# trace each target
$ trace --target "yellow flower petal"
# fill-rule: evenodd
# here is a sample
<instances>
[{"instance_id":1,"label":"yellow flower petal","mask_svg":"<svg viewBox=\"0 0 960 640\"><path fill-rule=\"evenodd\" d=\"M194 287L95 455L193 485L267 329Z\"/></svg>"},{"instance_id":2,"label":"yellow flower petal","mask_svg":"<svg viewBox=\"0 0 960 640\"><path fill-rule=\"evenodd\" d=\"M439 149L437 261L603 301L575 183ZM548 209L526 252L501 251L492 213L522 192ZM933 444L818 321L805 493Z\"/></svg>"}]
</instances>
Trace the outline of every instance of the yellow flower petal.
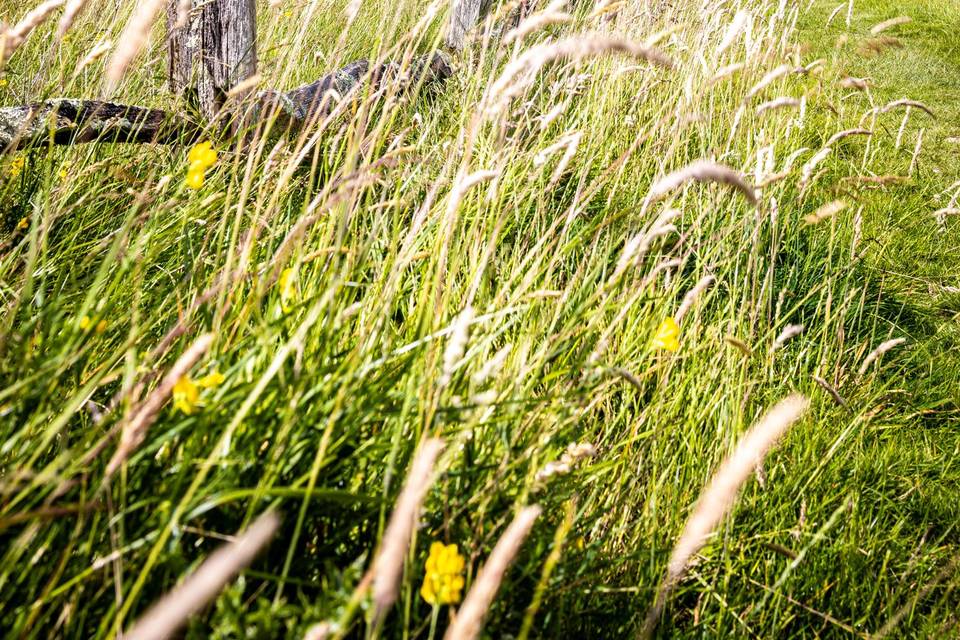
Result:
<instances>
[{"instance_id":1,"label":"yellow flower petal","mask_svg":"<svg viewBox=\"0 0 960 640\"><path fill-rule=\"evenodd\" d=\"M198 379L196 383L199 387L206 388L213 388L222 384L225 378L222 374L215 370L209 374Z\"/></svg>"},{"instance_id":2,"label":"yellow flower petal","mask_svg":"<svg viewBox=\"0 0 960 640\"><path fill-rule=\"evenodd\" d=\"M199 398L199 390L195 383L191 380L189 376L182 376L173 387L173 398L174 406L185 414L188 415L192 414L197 405Z\"/></svg>"},{"instance_id":3,"label":"yellow flower petal","mask_svg":"<svg viewBox=\"0 0 960 640\"><path fill-rule=\"evenodd\" d=\"M203 186L205 177L202 169L198 170L191 169L187 174L186 183L189 188L196 190L200 189Z\"/></svg>"},{"instance_id":4,"label":"yellow flower petal","mask_svg":"<svg viewBox=\"0 0 960 640\"><path fill-rule=\"evenodd\" d=\"M666 350L672 352L676 352L680 346L679 339L680 329L673 317L667 317L660 325L651 343L653 348Z\"/></svg>"}]
</instances>

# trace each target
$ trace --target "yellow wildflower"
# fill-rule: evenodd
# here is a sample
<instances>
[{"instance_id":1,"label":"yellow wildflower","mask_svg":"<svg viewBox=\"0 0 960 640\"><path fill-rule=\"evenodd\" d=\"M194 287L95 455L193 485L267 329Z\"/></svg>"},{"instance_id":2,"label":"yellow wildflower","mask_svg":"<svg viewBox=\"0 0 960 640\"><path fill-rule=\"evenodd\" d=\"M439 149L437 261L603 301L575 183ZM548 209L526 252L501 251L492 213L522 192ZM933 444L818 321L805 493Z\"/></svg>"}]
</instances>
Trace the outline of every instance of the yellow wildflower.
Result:
<instances>
[{"instance_id":1,"label":"yellow wildflower","mask_svg":"<svg viewBox=\"0 0 960 640\"><path fill-rule=\"evenodd\" d=\"M673 317L667 317L660 325L651 343L653 348L666 350L672 352L676 352L680 346L679 339L680 329Z\"/></svg>"},{"instance_id":2,"label":"yellow wildflower","mask_svg":"<svg viewBox=\"0 0 960 640\"><path fill-rule=\"evenodd\" d=\"M284 312L289 311L289 302L295 298L297 293L296 283L297 277L296 269L288 268L281 273L278 281L278 285L280 289L281 302L281 306Z\"/></svg>"},{"instance_id":3,"label":"yellow wildflower","mask_svg":"<svg viewBox=\"0 0 960 640\"><path fill-rule=\"evenodd\" d=\"M78 326L81 331L85 331L89 328L91 321L88 315L83 315L79 321Z\"/></svg>"},{"instance_id":4,"label":"yellow wildflower","mask_svg":"<svg viewBox=\"0 0 960 640\"><path fill-rule=\"evenodd\" d=\"M173 398L174 406L185 414L190 415L198 405L199 397L199 392L198 387L187 374L178 380L174 386L173 391Z\"/></svg>"},{"instance_id":5,"label":"yellow wildflower","mask_svg":"<svg viewBox=\"0 0 960 640\"><path fill-rule=\"evenodd\" d=\"M97 324L95 328L95 332L99 334L104 332L108 328L108 324L106 320L102 318Z\"/></svg>"},{"instance_id":6,"label":"yellow wildflower","mask_svg":"<svg viewBox=\"0 0 960 640\"><path fill-rule=\"evenodd\" d=\"M198 169L190 168L187 174L186 183L188 187L195 190L199 190L203 186L205 177L204 170L202 169Z\"/></svg>"},{"instance_id":7,"label":"yellow wildflower","mask_svg":"<svg viewBox=\"0 0 960 640\"><path fill-rule=\"evenodd\" d=\"M212 142L206 141L197 144L192 147L188 154L188 160L189 164L186 181L187 186L193 189L200 189L203 185L206 170L211 166L216 163L218 156L216 151L212 146Z\"/></svg>"},{"instance_id":8,"label":"yellow wildflower","mask_svg":"<svg viewBox=\"0 0 960 640\"><path fill-rule=\"evenodd\" d=\"M7 82L6 78L0 78L0 88L5 88L8 84L8 80Z\"/></svg>"},{"instance_id":9,"label":"yellow wildflower","mask_svg":"<svg viewBox=\"0 0 960 640\"><path fill-rule=\"evenodd\" d=\"M17 230L23 230L28 228L29 224L29 216L23 216L17 225Z\"/></svg>"},{"instance_id":10,"label":"yellow wildflower","mask_svg":"<svg viewBox=\"0 0 960 640\"><path fill-rule=\"evenodd\" d=\"M217 152L213 149L211 141L204 141L193 146L188 154L188 161L191 167L196 166L205 169L213 165L217 160Z\"/></svg>"},{"instance_id":11,"label":"yellow wildflower","mask_svg":"<svg viewBox=\"0 0 960 640\"><path fill-rule=\"evenodd\" d=\"M210 373L200 378L196 382L197 386L207 389L216 387L223 383L225 378L222 374L215 370Z\"/></svg>"},{"instance_id":12,"label":"yellow wildflower","mask_svg":"<svg viewBox=\"0 0 960 640\"><path fill-rule=\"evenodd\" d=\"M433 605L454 604L459 603L464 585L463 571L465 564L464 558L460 555L456 544L445 545L440 542L434 542L431 546L425 569L425 577L420 593L424 600Z\"/></svg>"},{"instance_id":13,"label":"yellow wildflower","mask_svg":"<svg viewBox=\"0 0 960 640\"><path fill-rule=\"evenodd\" d=\"M21 156L16 158L15 158L10 162L8 170L10 176L14 178L18 177L22 172L24 168L25 164L25 159Z\"/></svg>"}]
</instances>

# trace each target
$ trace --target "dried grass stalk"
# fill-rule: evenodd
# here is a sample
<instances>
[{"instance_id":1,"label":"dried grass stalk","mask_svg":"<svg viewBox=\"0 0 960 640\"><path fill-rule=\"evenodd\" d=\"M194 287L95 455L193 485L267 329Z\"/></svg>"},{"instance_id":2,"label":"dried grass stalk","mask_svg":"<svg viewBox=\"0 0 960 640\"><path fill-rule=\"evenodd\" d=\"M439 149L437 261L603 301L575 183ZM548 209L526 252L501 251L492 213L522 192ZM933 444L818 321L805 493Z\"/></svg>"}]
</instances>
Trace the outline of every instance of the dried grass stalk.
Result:
<instances>
[{"instance_id":1,"label":"dried grass stalk","mask_svg":"<svg viewBox=\"0 0 960 640\"><path fill-rule=\"evenodd\" d=\"M814 212L804 217L804 221L809 225L816 224L832 217L847 207L847 203L842 200L835 200L821 206Z\"/></svg>"},{"instance_id":2,"label":"dried grass stalk","mask_svg":"<svg viewBox=\"0 0 960 640\"><path fill-rule=\"evenodd\" d=\"M869 83L866 79L848 76L840 80L839 84L841 88L865 91L869 89Z\"/></svg>"},{"instance_id":3,"label":"dried grass stalk","mask_svg":"<svg viewBox=\"0 0 960 640\"><path fill-rule=\"evenodd\" d=\"M240 534L231 542L215 551L200 567L181 584L155 604L136 622L132 629L122 636L127 640L162 640L172 637L175 631L193 615L214 599L224 586L253 561L256 556L274 536L279 526L279 518L274 512L267 512L256 520L247 530Z\"/></svg>"},{"instance_id":4,"label":"dried grass stalk","mask_svg":"<svg viewBox=\"0 0 960 640\"><path fill-rule=\"evenodd\" d=\"M802 102L798 99L790 97L780 97L760 104L756 108L756 114L761 115L768 111L776 110L786 108L799 108Z\"/></svg>"},{"instance_id":5,"label":"dried grass stalk","mask_svg":"<svg viewBox=\"0 0 960 640\"><path fill-rule=\"evenodd\" d=\"M443 387L450 383L456 366L462 357L469 338L469 328L475 316L475 310L469 305L454 319L443 357L442 373L439 383Z\"/></svg>"},{"instance_id":6,"label":"dried grass stalk","mask_svg":"<svg viewBox=\"0 0 960 640\"><path fill-rule=\"evenodd\" d=\"M816 153L808 162L803 165L801 172L801 185L805 185L809 184L815 171L818 166L832 151L832 147L826 146Z\"/></svg>"},{"instance_id":7,"label":"dried grass stalk","mask_svg":"<svg viewBox=\"0 0 960 640\"><path fill-rule=\"evenodd\" d=\"M736 189L753 205L757 205L756 195L753 187L737 172L729 167L706 160L698 160L684 168L670 174L660 180L651 187L648 197L648 204L660 200L689 181L705 182L710 181L728 185Z\"/></svg>"},{"instance_id":8,"label":"dried grass stalk","mask_svg":"<svg viewBox=\"0 0 960 640\"><path fill-rule=\"evenodd\" d=\"M674 317L675 321L680 324L685 316L706 289L710 287L715 281L714 275L707 275L699 280L695 286L686 294Z\"/></svg>"},{"instance_id":9,"label":"dried grass stalk","mask_svg":"<svg viewBox=\"0 0 960 640\"><path fill-rule=\"evenodd\" d=\"M25 41L32 31L42 24L50 15L64 4L64 0L46 0L30 11L17 23L5 31L0 38L0 63L6 62Z\"/></svg>"},{"instance_id":10,"label":"dried grass stalk","mask_svg":"<svg viewBox=\"0 0 960 640\"><path fill-rule=\"evenodd\" d=\"M805 330L805 326L801 324L791 324L786 326L776 338L771 348L772 351L776 351L783 347L786 342L799 335Z\"/></svg>"},{"instance_id":11,"label":"dried grass stalk","mask_svg":"<svg viewBox=\"0 0 960 640\"><path fill-rule=\"evenodd\" d=\"M64 10L57 27L57 38L62 39L73 25L76 19L86 6L89 0L67 0Z\"/></svg>"},{"instance_id":12,"label":"dried grass stalk","mask_svg":"<svg viewBox=\"0 0 960 640\"><path fill-rule=\"evenodd\" d=\"M434 465L444 446L440 439L428 439L422 443L410 467L405 484L398 498L373 565L373 597L375 609L375 618L380 620L396 600L400 581L411 538L423 500L434 479Z\"/></svg>"},{"instance_id":13,"label":"dried grass stalk","mask_svg":"<svg viewBox=\"0 0 960 640\"><path fill-rule=\"evenodd\" d=\"M864 375L872 363L879 359L883 355L894 348L906 342L906 339L901 337L888 340L880 344L877 348L870 352L864 360L858 372L860 376Z\"/></svg>"},{"instance_id":14,"label":"dried grass stalk","mask_svg":"<svg viewBox=\"0 0 960 640\"><path fill-rule=\"evenodd\" d=\"M641 634L641 638L649 638L655 629L664 605L671 592L685 573L691 559L700 549L733 505L741 487L784 433L799 419L809 406L808 399L799 394L794 394L781 401L766 413L741 439L733 453L721 464L702 493L671 555L665 576L658 589L655 601L648 613Z\"/></svg>"},{"instance_id":15,"label":"dried grass stalk","mask_svg":"<svg viewBox=\"0 0 960 640\"><path fill-rule=\"evenodd\" d=\"M667 55L655 48L621 38L595 34L584 36L571 37L552 43L539 45L531 48L508 64L489 90L490 102L489 111L496 112L502 110L510 100L521 92L532 80L534 74L548 63L562 59L577 61L585 58L608 53L618 53L647 61L653 64L667 68L673 68L674 63Z\"/></svg>"},{"instance_id":16,"label":"dried grass stalk","mask_svg":"<svg viewBox=\"0 0 960 640\"><path fill-rule=\"evenodd\" d=\"M519 512L497 543L466 596L456 617L444 636L444 640L473 640L479 636L484 618L497 592L507 570L515 557L541 511L540 506L529 506Z\"/></svg>"},{"instance_id":17,"label":"dried grass stalk","mask_svg":"<svg viewBox=\"0 0 960 640\"><path fill-rule=\"evenodd\" d=\"M901 99L890 102L882 107L877 108L877 113L883 114L899 108L911 107L919 109L923 111L932 117L936 118L934 111L929 107L923 103L915 100L907 99Z\"/></svg>"},{"instance_id":18,"label":"dried grass stalk","mask_svg":"<svg viewBox=\"0 0 960 640\"><path fill-rule=\"evenodd\" d=\"M529 34L551 25L568 23L573 20L570 14L562 10L566 4L566 0L554 0L541 12L532 15L526 18L504 36L503 43L508 44L522 40Z\"/></svg>"},{"instance_id":19,"label":"dried grass stalk","mask_svg":"<svg viewBox=\"0 0 960 640\"><path fill-rule=\"evenodd\" d=\"M742 10L737 12L727 29L721 41L718 45L716 51L717 58L724 53L736 40L743 31L750 17L748 12Z\"/></svg>"},{"instance_id":20,"label":"dried grass stalk","mask_svg":"<svg viewBox=\"0 0 960 640\"><path fill-rule=\"evenodd\" d=\"M210 333L201 336L181 355L161 381L159 385L138 408L131 419L122 428L120 442L106 469L104 478L105 482L144 440L148 428L153 424L160 410L170 396L175 385L207 351L213 342L214 334Z\"/></svg>"},{"instance_id":21,"label":"dried grass stalk","mask_svg":"<svg viewBox=\"0 0 960 640\"><path fill-rule=\"evenodd\" d=\"M869 136L873 133L871 130L863 128L855 128L841 131L834 134L827 142L825 146L828 147L832 147L837 142L851 136L862 135Z\"/></svg>"},{"instance_id":22,"label":"dried grass stalk","mask_svg":"<svg viewBox=\"0 0 960 640\"><path fill-rule=\"evenodd\" d=\"M907 16L899 16L879 23L872 28L871 27L870 34L877 35L889 29L912 22L911 18Z\"/></svg>"},{"instance_id":23,"label":"dried grass stalk","mask_svg":"<svg viewBox=\"0 0 960 640\"><path fill-rule=\"evenodd\" d=\"M127 23L118 40L119 44L106 69L106 88L108 93L112 93L119 84L133 60L137 57L147 41L158 14L165 4L165 0L142 0Z\"/></svg>"},{"instance_id":24,"label":"dried grass stalk","mask_svg":"<svg viewBox=\"0 0 960 640\"><path fill-rule=\"evenodd\" d=\"M845 407L846 403L837 390L824 379L818 376L814 375L813 378L817 384L827 392L835 402L837 404Z\"/></svg>"},{"instance_id":25,"label":"dried grass stalk","mask_svg":"<svg viewBox=\"0 0 960 640\"><path fill-rule=\"evenodd\" d=\"M719 68L708 81L708 86L713 85L743 70L745 67L745 63L735 63Z\"/></svg>"},{"instance_id":26,"label":"dried grass stalk","mask_svg":"<svg viewBox=\"0 0 960 640\"><path fill-rule=\"evenodd\" d=\"M749 90L746 97L748 99L754 97L777 80L787 75L793 71L793 66L785 64L772 70L763 76L760 81Z\"/></svg>"}]
</instances>

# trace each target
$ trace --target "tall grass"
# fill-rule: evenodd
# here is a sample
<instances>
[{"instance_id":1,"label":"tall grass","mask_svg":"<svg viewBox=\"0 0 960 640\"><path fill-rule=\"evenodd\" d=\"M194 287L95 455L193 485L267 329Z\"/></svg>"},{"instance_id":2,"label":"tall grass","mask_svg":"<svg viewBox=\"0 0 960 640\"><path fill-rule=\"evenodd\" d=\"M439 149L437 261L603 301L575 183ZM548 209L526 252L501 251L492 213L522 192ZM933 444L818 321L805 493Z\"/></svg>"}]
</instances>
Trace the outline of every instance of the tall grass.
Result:
<instances>
[{"instance_id":1,"label":"tall grass","mask_svg":"<svg viewBox=\"0 0 960 640\"><path fill-rule=\"evenodd\" d=\"M609 7L549 5L501 42L502 23L490 19L456 61L457 74L443 86L412 94L364 89L303 131L260 136L247 146L209 134L220 155L198 191L186 187L187 147L92 145L21 152L3 157L0 349L0 611L11 636L112 637L131 625L228 537L268 509L285 515L270 547L187 627L197 637L297 637L304 634L428 637L451 627L455 606L430 607L419 595L427 549L434 540L460 545L469 589L516 513L535 503L542 509L515 558L497 564L499 582L468 622L497 637L518 632L529 605L535 634L618 638L641 628L682 527L705 481L753 421L777 400L798 390L813 400L803 424L759 467L715 535L688 560L659 628L680 635L812 635L840 629L875 630L958 548L953 524L898 506L900 471L885 469L877 440L886 428L922 439L920 427L941 427L939 415L904 409L899 390L922 367L923 321L907 316L868 261L880 239L861 240L853 206L821 216L846 179L906 173L912 159L893 152L900 113L844 88L842 59L818 64L798 43L799 4L764 0L667 4L652 0ZM258 4L261 87L290 89L358 57L404 61L441 43L446 3L319 2ZM56 19L38 26L6 64L2 100L13 104L59 95L100 96L108 41L119 43L134 4L91 0L61 43L54 44ZM368 570L384 537L418 442L446 441L425 500L403 500L420 517L393 549L386 614L373 607ZM178 109L165 90L161 24L135 63L113 79L118 100ZM224 380L196 389L187 412L175 405L169 372L186 367L193 382L217 372ZM957 592L933 590L914 624L946 620ZM676 353L650 346L658 327L674 315L683 319ZM542 473L579 441L595 454ZM929 407L947 407L942 391L929 387ZM0 6L11 23L24 9L8 0ZM129 431L149 406L150 429Z\"/></svg>"}]
</instances>

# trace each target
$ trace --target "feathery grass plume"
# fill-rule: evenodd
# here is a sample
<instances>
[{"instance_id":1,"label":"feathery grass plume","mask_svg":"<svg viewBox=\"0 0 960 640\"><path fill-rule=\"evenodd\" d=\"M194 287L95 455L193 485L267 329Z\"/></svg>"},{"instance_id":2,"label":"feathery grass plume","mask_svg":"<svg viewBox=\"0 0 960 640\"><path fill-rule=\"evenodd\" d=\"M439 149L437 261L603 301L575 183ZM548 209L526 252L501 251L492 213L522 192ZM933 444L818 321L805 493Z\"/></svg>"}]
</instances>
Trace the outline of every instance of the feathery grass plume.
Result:
<instances>
[{"instance_id":1,"label":"feathery grass plume","mask_svg":"<svg viewBox=\"0 0 960 640\"><path fill-rule=\"evenodd\" d=\"M783 64L772 70L763 76L760 81L749 90L745 99L750 99L754 97L777 80L787 75L793 71L793 66L787 64Z\"/></svg>"},{"instance_id":2,"label":"feathery grass plume","mask_svg":"<svg viewBox=\"0 0 960 640\"><path fill-rule=\"evenodd\" d=\"M861 55L867 57L876 56L891 48L899 48L903 46L900 40L894 37L888 36L879 36L865 41L859 46L858 51Z\"/></svg>"},{"instance_id":3,"label":"feathery grass plume","mask_svg":"<svg viewBox=\"0 0 960 640\"><path fill-rule=\"evenodd\" d=\"M813 378L816 383L828 393L837 404L844 407L847 406L845 401L836 389L824 379L814 374Z\"/></svg>"},{"instance_id":4,"label":"feathery grass plume","mask_svg":"<svg viewBox=\"0 0 960 640\"><path fill-rule=\"evenodd\" d=\"M568 138L565 142L565 150L553 172L547 187L552 188L559 182L570 163L576 154L582 137L582 132L577 131Z\"/></svg>"},{"instance_id":5,"label":"feathery grass plume","mask_svg":"<svg viewBox=\"0 0 960 640\"><path fill-rule=\"evenodd\" d=\"M786 159L784 163L784 171L791 171L796 160L804 153L805 153L811 150L807 147L802 147L792 152Z\"/></svg>"},{"instance_id":6,"label":"feathery grass plume","mask_svg":"<svg viewBox=\"0 0 960 640\"><path fill-rule=\"evenodd\" d=\"M809 183L817 167L832 151L832 147L826 146L816 153L808 162L804 164L801 170L801 185L805 186Z\"/></svg>"},{"instance_id":7,"label":"feathery grass plume","mask_svg":"<svg viewBox=\"0 0 960 640\"><path fill-rule=\"evenodd\" d=\"M801 101L795 98L784 96L763 103L757 106L755 111L758 116L768 111L786 108L797 108L801 106Z\"/></svg>"},{"instance_id":8,"label":"feathery grass plume","mask_svg":"<svg viewBox=\"0 0 960 640\"><path fill-rule=\"evenodd\" d=\"M550 62L562 59L577 61L585 58L608 53L618 53L647 61L655 65L667 68L674 68L674 63L668 56L656 48L647 46L622 38L596 34L566 38L555 43L542 44L531 48L507 64L501 74L492 84L487 95L489 100L487 109L492 114L502 111L513 98L521 93L525 87L529 85L537 71Z\"/></svg>"},{"instance_id":9,"label":"feathery grass plume","mask_svg":"<svg viewBox=\"0 0 960 640\"><path fill-rule=\"evenodd\" d=\"M657 591L654 603L648 612L640 637L649 638L655 629L666 601L685 573L691 559L701 548L733 505L741 487L775 444L809 407L809 400L800 394L793 394L782 400L771 409L741 438L734 451L719 467L701 494L671 554L665 575Z\"/></svg>"},{"instance_id":10,"label":"feathery grass plume","mask_svg":"<svg viewBox=\"0 0 960 640\"><path fill-rule=\"evenodd\" d=\"M542 510L539 506L529 506L520 511L498 541L486 562L479 572L464 600L454 620L445 633L444 640L473 640L479 636L484 618L509 567Z\"/></svg>"},{"instance_id":11,"label":"feathery grass plume","mask_svg":"<svg viewBox=\"0 0 960 640\"><path fill-rule=\"evenodd\" d=\"M87 4L88 0L67 0L63 13L58 24L56 37L61 40L71 28L76 19L83 10Z\"/></svg>"},{"instance_id":12,"label":"feathery grass plume","mask_svg":"<svg viewBox=\"0 0 960 640\"><path fill-rule=\"evenodd\" d=\"M884 186L890 184L900 184L909 182L910 178L906 176L888 175L880 176L847 176L842 179L843 182L852 182L873 185Z\"/></svg>"},{"instance_id":13,"label":"feathery grass plume","mask_svg":"<svg viewBox=\"0 0 960 640\"><path fill-rule=\"evenodd\" d=\"M661 213L645 231L637 234L626 241L614 272L614 277L620 276L630 265L635 264L644 257L650 246L655 239L675 232L677 227L670 223L682 213L677 209L667 209Z\"/></svg>"},{"instance_id":14,"label":"feathery grass plume","mask_svg":"<svg viewBox=\"0 0 960 640\"><path fill-rule=\"evenodd\" d=\"M85 56L77 65L73 73L74 77L78 76L83 69L95 62L108 52L113 46L113 42L110 40L105 40L97 43Z\"/></svg>"},{"instance_id":15,"label":"feathery grass plume","mask_svg":"<svg viewBox=\"0 0 960 640\"><path fill-rule=\"evenodd\" d=\"M896 100L874 110L876 113L883 114L899 108L911 107L919 109L923 111L932 117L936 118L934 111L929 107L923 103L918 101L904 98Z\"/></svg>"},{"instance_id":16,"label":"feathery grass plume","mask_svg":"<svg viewBox=\"0 0 960 640\"><path fill-rule=\"evenodd\" d=\"M781 332L774 341L770 351L776 351L783 347L784 344L793 338L801 334L805 330L805 326L801 324L788 324Z\"/></svg>"},{"instance_id":17,"label":"feathery grass plume","mask_svg":"<svg viewBox=\"0 0 960 640\"><path fill-rule=\"evenodd\" d=\"M711 86L743 70L745 67L745 63L735 63L719 68L707 82L708 86Z\"/></svg>"},{"instance_id":18,"label":"feathery grass plume","mask_svg":"<svg viewBox=\"0 0 960 640\"><path fill-rule=\"evenodd\" d=\"M824 147L831 147L836 143L848 137L859 135L871 136L873 132L871 130L863 128L854 128L841 131L834 134L829 138Z\"/></svg>"},{"instance_id":19,"label":"feathery grass plume","mask_svg":"<svg viewBox=\"0 0 960 640\"><path fill-rule=\"evenodd\" d=\"M932 214L941 229L945 228L947 216L956 215L960 215L960 208L954 207L948 207L939 209Z\"/></svg>"},{"instance_id":20,"label":"feathery grass plume","mask_svg":"<svg viewBox=\"0 0 960 640\"><path fill-rule=\"evenodd\" d=\"M631 264L636 264L646 254L653 240L677 231L677 227L672 224L665 224L654 228L646 232L638 234L629 239L625 244L614 273L614 277L618 276L624 272Z\"/></svg>"},{"instance_id":21,"label":"feathery grass plume","mask_svg":"<svg viewBox=\"0 0 960 640\"><path fill-rule=\"evenodd\" d=\"M145 438L147 429L153 424L160 410L171 394L178 381L189 372L210 347L214 338L214 334L208 333L198 337L185 352L173 364L156 389L155 388L136 411L133 416L122 428L120 441L114 454L107 465L104 477L105 482L118 469Z\"/></svg>"},{"instance_id":22,"label":"feathery grass plume","mask_svg":"<svg viewBox=\"0 0 960 640\"><path fill-rule=\"evenodd\" d=\"M839 87L847 89L853 89L863 91L868 90L870 85L867 79L848 76L839 81Z\"/></svg>"},{"instance_id":23,"label":"feathery grass plume","mask_svg":"<svg viewBox=\"0 0 960 640\"><path fill-rule=\"evenodd\" d=\"M247 567L274 536L280 524L280 519L273 511L267 511L230 542L217 550L194 572L180 584L151 607L123 637L127 640L163 640L171 637L191 616L199 611L215 598L226 584Z\"/></svg>"},{"instance_id":24,"label":"feathery grass plume","mask_svg":"<svg viewBox=\"0 0 960 640\"><path fill-rule=\"evenodd\" d=\"M470 377L474 385L479 386L483 384L488 380L497 375L502 368L512 349L512 344L507 344L496 352L482 367Z\"/></svg>"},{"instance_id":25,"label":"feathery grass plume","mask_svg":"<svg viewBox=\"0 0 960 640\"><path fill-rule=\"evenodd\" d=\"M738 191L753 205L757 205L755 190L741 175L730 167L706 160L698 160L685 167L666 176L654 184L650 189L647 199L646 205L659 201L689 181L705 182L710 181L725 184L734 188Z\"/></svg>"},{"instance_id":26,"label":"feathery grass plume","mask_svg":"<svg viewBox=\"0 0 960 640\"><path fill-rule=\"evenodd\" d=\"M907 106L904 110L904 113L897 135L894 145L895 150L901 149L903 137L904 137L911 113L911 107Z\"/></svg>"},{"instance_id":27,"label":"feathery grass plume","mask_svg":"<svg viewBox=\"0 0 960 640\"><path fill-rule=\"evenodd\" d=\"M0 37L0 64L6 62L26 40L30 33L45 21L50 15L64 4L64 0L46 0L29 12L17 23L5 31Z\"/></svg>"},{"instance_id":28,"label":"feathery grass plume","mask_svg":"<svg viewBox=\"0 0 960 640\"><path fill-rule=\"evenodd\" d=\"M744 341L732 335L726 335L724 339L727 343L739 350L744 356L749 357L753 356L753 352L749 345Z\"/></svg>"},{"instance_id":29,"label":"feathery grass plume","mask_svg":"<svg viewBox=\"0 0 960 640\"><path fill-rule=\"evenodd\" d=\"M804 217L805 223L809 225L816 224L832 217L847 207L847 203L842 200L835 200L819 207L816 211Z\"/></svg>"},{"instance_id":30,"label":"feathery grass plume","mask_svg":"<svg viewBox=\"0 0 960 640\"><path fill-rule=\"evenodd\" d=\"M911 18L907 16L900 16L879 23L870 29L870 34L877 35L889 29L912 22Z\"/></svg>"},{"instance_id":31,"label":"feathery grass plume","mask_svg":"<svg viewBox=\"0 0 960 640\"><path fill-rule=\"evenodd\" d=\"M822 66L827 62L821 58L813 61L801 67L796 68L794 73L803 74L808 74Z\"/></svg>"},{"instance_id":32,"label":"feathery grass plume","mask_svg":"<svg viewBox=\"0 0 960 640\"><path fill-rule=\"evenodd\" d=\"M700 279L696 284L684 297L680 306L674 316L675 321L680 324L685 316L706 289L710 287L715 281L714 275L707 275Z\"/></svg>"},{"instance_id":33,"label":"feathery grass plume","mask_svg":"<svg viewBox=\"0 0 960 640\"><path fill-rule=\"evenodd\" d=\"M847 3L844 1L839 4L831 13L828 18L826 22L826 26L830 27L829 26L839 13L843 10Z\"/></svg>"},{"instance_id":34,"label":"feathery grass plume","mask_svg":"<svg viewBox=\"0 0 960 640\"><path fill-rule=\"evenodd\" d=\"M568 23L573 19L570 14L562 10L567 4L567 0L554 0L545 9L526 18L504 36L503 43L508 44L522 40L529 34L551 25Z\"/></svg>"},{"instance_id":35,"label":"feathery grass plume","mask_svg":"<svg viewBox=\"0 0 960 640\"><path fill-rule=\"evenodd\" d=\"M400 581L412 534L417 521L423 500L434 480L434 465L444 446L441 439L427 439L420 446L410 467L405 484L399 496L382 540L379 551L373 563L373 599L375 607L375 619L380 621L396 600Z\"/></svg>"},{"instance_id":36,"label":"feathery grass plume","mask_svg":"<svg viewBox=\"0 0 960 640\"><path fill-rule=\"evenodd\" d=\"M901 338L892 339L885 341L867 355L860 367L858 371L858 376L863 376L867 371L871 365L883 355L894 348L906 342L906 338Z\"/></svg>"},{"instance_id":37,"label":"feathery grass plume","mask_svg":"<svg viewBox=\"0 0 960 640\"><path fill-rule=\"evenodd\" d=\"M149 37L151 29L156 19L158 14L165 4L165 0L142 0L127 23L118 39L119 45L110 60L105 71L106 89L107 93L111 93L116 89L130 65L140 52Z\"/></svg>"},{"instance_id":38,"label":"feathery grass plume","mask_svg":"<svg viewBox=\"0 0 960 640\"><path fill-rule=\"evenodd\" d=\"M908 175L911 176L915 173L917 163L922 147L922 143L925 131L922 127L918 132L917 139L908 170Z\"/></svg>"},{"instance_id":39,"label":"feathery grass plume","mask_svg":"<svg viewBox=\"0 0 960 640\"><path fill-rule=\"evenodd\" d=\"M764 178L759 181L755 185L757 189L762 189L770 185L789 177L791 170L784 170L786 171L777 172L764 177Z\"/></svg>"},{"instance_id":40,"label":"feathery grass plume","mask_svg":"<svg viewBox=\"0 0 960 640\"><path fill-rule=\"evenodd\" d=\"M439 383L441 387L446 386L451 380L455 367L463 355L469 336L469 328L475 316L475 311L471 306L467 306L453 321L451 330L443 356L442 374Z\"/></svg>"},{"instance_id":41,"label":"feathery grass plume","mask_svg":"<svg viewBox=\"0 0 960 640\"><path fill-rule=\"evenodd\" d=\"M588 15L587 20L593 20L602 17L612 12L617 11L623 7L626 3L625 0L601 0L595 7L592 12Z\"/></svg>"},{"instance_id":42,"label":"feathery grass plume","mask_svg":"<svg viewBox=\"0 0 960 640\"><path fill-rule=\"evenodd\" d=\"M715 55L719 58L734 42L742 32L750 16L748 12L740 9L735 15L718 46L717 46Z\"/></svg>"}]
</instances>

